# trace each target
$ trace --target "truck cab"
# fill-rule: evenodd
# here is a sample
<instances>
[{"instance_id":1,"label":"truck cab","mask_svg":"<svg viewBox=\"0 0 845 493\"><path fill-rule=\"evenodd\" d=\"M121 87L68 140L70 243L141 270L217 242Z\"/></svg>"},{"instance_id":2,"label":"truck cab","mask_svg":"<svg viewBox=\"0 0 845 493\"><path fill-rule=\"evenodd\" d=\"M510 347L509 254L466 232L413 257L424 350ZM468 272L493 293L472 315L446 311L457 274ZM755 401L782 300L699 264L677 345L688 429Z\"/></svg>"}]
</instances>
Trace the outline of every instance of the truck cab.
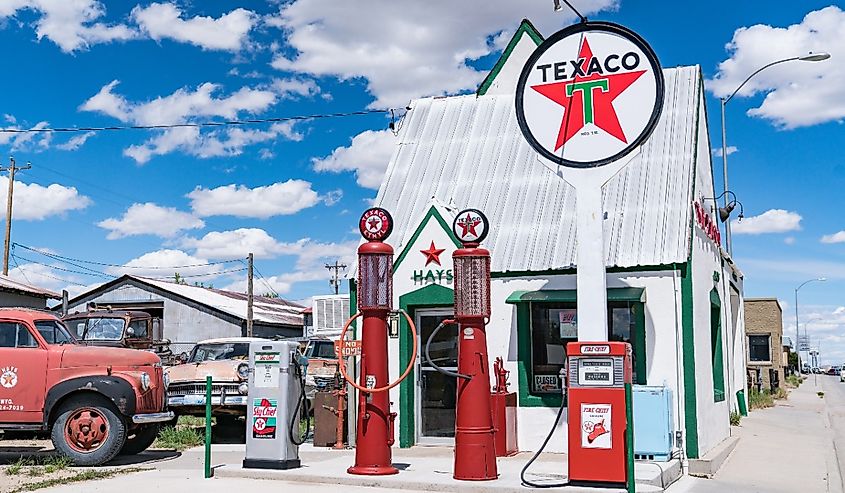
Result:
<instances>
[{"instance_id":1,"label":"truck cab","mask_svg":"<svg viewBox=\"0 0 845 493\"><path fill-rule=\"evenodd\" d=\"M62 319L73 335L82 344L92 346L120 347L145 350L154 352L167 364L175 363L168 341L163 339L163 331L161 320L141 311L99 309L66 315Z\"/></svg>"},{"instance_id":2,"label":"truck cab","mask_svg":"<svg viewBox=\"0 0 845 493\"><path fill-rule=\"evenodd\" d=\"M0 430L48 431L58 453L71 459L75 464L86 466L104 464L120 453L133 454L144 450L156 439L159 423L171 420L174 414L165 411L165 382L160 358L151 352L109 347L90 347L79 344L65 324L51 313L28 309L0 309Z\"/></svg>"}]
</instances>

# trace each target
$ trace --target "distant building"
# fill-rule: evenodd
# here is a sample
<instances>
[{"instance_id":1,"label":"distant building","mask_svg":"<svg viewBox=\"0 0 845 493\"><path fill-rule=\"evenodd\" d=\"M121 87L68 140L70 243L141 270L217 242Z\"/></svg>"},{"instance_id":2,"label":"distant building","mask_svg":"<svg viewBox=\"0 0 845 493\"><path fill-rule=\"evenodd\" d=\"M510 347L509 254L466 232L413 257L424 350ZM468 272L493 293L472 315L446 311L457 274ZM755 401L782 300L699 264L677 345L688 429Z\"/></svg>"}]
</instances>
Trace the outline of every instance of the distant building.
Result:
<instances>
[{"instance_id":1,"label":"distant building","mask_svg":"<svg viewBox=\"0 0 845 493\"><path fill-rule=\"evenodd\" d=\"M776 298L745 298L745 324L747 337L748 353L747 367L749 383L749 388L758 388L772 391L778 388L784 377L785 356L783 336L782 308Z\"/></svg>"},{"instance_id":2,"label":"distant building","mask_svg":"<svg viewBox=\"0 0 845 493\"><path fill-rule=\"evenodd\" d=\"M69 300L69 313L81 312L93 308L107 308L144 311L162 320L164 337L171 340L174 353L186 350L196 342L209 338L246 336L247 295L242 293L170 282L129 275L125 275ZM303 306L283 299L260 296L254 296L253 311L253 335L257 337L300 337L303 332Z\"/></svg>"},{"instance_id":3,"label":"distant building","mask_svg":"<svg viewBox=\"0 0 845 493\"><path fill-rule=\"evenodd\" d=\"M0 275L0 307L23 307L41 309L46 309L48 300L61 300L61 295L57 293L12 279L8 276Z\"/></svg>"},{"instance_id":4,"label":"distant building","mask_svg":"<svg viewBox=\"0 0 845 493\"><path fill-rule=\"evenodd\" d=\"M313 325L305 335L310 337L317 336L328 337L333 339L338 337L346 321L349 317L350 309L350 298L348 294L340 294L336 295L331 295L315 296L312 301Z\"/></svg>"}]
</instances>

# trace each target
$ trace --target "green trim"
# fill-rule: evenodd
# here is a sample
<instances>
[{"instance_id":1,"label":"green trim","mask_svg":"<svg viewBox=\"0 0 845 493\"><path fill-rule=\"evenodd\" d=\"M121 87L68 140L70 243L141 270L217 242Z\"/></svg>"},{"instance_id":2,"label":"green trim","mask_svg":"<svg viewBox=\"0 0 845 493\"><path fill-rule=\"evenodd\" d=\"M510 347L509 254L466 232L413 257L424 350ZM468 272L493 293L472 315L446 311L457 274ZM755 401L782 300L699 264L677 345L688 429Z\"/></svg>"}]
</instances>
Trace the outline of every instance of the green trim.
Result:
<instances>
[{"instance_id":1,"label":"green trim","mask_svg":"<svg viewBox=\"0 0 845 493\"><path fill-rule=\"evenodd\" d=\"M684 376L684 399L686 438L686 450L688 458L698 458L699 454L696 388L694 326L693 297L693 286L691 272L691 259L685 274L681 279L682 303L682 349Z\"/></svg>"},{"instance_id":2,"label":"green trim","mask_svg":"<svg viewBox=\"0 0 845 493\"><path fill-rule=\"evenodd\" d=\"M552 275L574 275L578 272L576 267L561 269L553 269L533 271L524 270L517 271L491 272L491 278L511 278L542 277ZM606 267L606 273L625 273L648 272L671 270L676 270L680 268L684 268L684 264L659 264L655 265L647 265L627 267Z\"/></svg>"},{"instance_id":3,"label":"green trim","mask_svg":"<svg viewBox=\"0 0 845 493\"><path fill-rule=\"evenodd\" d=\"M577 290L539 290L537 291L515 291L506 299L506 303L512 304L536 301L537 302L577 302ZM644 288L637 288L629 287L627 288L607 288L607 301L643 302Z\"/></svg>"},{"instance_id":4,"label":"green trim","mask_svg":"<svg viewBox=\"0 0 845 493\"><path fill-rule=\"evenodd\" d=\"M647 385L647 362L645 316L645 304L641 302L633 304L631 308L634 312L635 322L634 333L632 333L635 370L637 377L636 385Z\"/></svg>"},{"instance_id":5,"label":"green trim","mask_svg":"<svg viewBox=\"0 0 845 493\"><path fill-rule=\"evenodd\" d=\"M433 217L437 220L441 227L445 230L457 249L462 245L454 233L451 227L443 218L437 210L435 206L431 206L425 216L419 224L408 242L396 258L393 267L394 274L402 262L411 249L429 221Z\"/></svg>"},{"instance_id":6,"label":"green trim","mask_svg":"<svg viewBox=\"0 0 845 493\"><path fill-rule=\"evenodd\" d=\"M710 310L711 346L714 402L721 402L725 400L725 389L724 360L722 342L721 303L717 290L713 288L710 293L710 299L711 303Z\"/></svg>"},{"instance_id":7,"label":"green trim","mask_svg":"<svg viewBox=\"0 0 845 493\"><path fill-rule=\"evenodd\" d=\"M747 416L748 414L746 402L744 389L737 391L736 393L739 409L741 416Z\"/></svg>"},{"instance_id":8,"label":"green trim","mask_svg":"<svg viewBox=\"0 0 845 493\"><path fill-rule=\"evenodd\" d=\"M416 309L439 307L452 307L454 302L454 291L437 284L432 284L400 296L399 301L400 308L404 310L414 319ZM413 446L416 440L415 429L415 397L416 379L415 375L410 375L399 385L400 393L399 410L401 418L399 429L399 448L407 448ZM413 344L409 325L403 316L400 320L399 343L399 371L403 372L410 358L416 358L418 355L410 355Z\"/></svg>"},{"instance_id":9,"label":"green trim","mask_svg":"<svg viewBox=\"0 0 845 493\"><path fill-rule=\"evenodd\" d=\"M492 69L477 90L477 96L481 96L485 95L487 91L504 66L506 62L517 45L523 34L527 34L538 46L544 41L543 37L527 19L523 19L517 30L500 57Z\"/></svg>"},{"instance_id":10,"label":"green trim","mask_svg":"<svg viewBox=\"0 0 845 493\"><path fill-rule=\"evenodd\" d=\"M635 463L635 443L633 407L632 384L624 383L625 401L626 423L625 435L626 465L626 489L627 493L636 493Z\"/></svg>"},{"instance_id":11,"label":"green trim","mask_svg":"<svg viewBox=\"0 0 845 493\"><path fill-rule=\"evenodd\" d=\"M358 309L357 304L357 285L355 279L349 279L349 290L350 300L349 317L353 316L357 313ZM353 331L353 339L357 339L357 320L351 324Z\"/></svg>"}]
</instances>

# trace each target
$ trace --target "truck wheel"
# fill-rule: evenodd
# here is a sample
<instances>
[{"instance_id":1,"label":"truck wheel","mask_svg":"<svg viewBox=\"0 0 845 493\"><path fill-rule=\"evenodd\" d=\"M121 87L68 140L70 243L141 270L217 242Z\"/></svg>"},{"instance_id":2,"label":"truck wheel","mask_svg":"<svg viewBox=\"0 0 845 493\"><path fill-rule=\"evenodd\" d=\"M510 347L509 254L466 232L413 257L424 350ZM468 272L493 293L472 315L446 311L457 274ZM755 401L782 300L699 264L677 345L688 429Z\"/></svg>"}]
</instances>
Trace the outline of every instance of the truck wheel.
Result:
<instances>
[{"instance_id":1,"label":"truck wheel","mask_svg":"<svg viewBox=\"0 0 845 493\"><path fill-rule=\"evenodd\" d=\"M102 398L94 396L79 396L69 400L62 405L51 431L52 442L57 452L71 459L76 466L94 466L106 463L117 455L126 441L126 425L112 404Z\"/></svg>"},{"instance_id":2,"label":"truck wheel","mask_svg":"<svg viewBox=\"0 0 845 493\"><path fill-rule=\"evenodd\" d=\"M140 427L130 432L123 447L120 451L120 455L134 455L142 452L149 448L158 436L159 428L158 424L153 424Z\"/></svg>"}]
</instances>

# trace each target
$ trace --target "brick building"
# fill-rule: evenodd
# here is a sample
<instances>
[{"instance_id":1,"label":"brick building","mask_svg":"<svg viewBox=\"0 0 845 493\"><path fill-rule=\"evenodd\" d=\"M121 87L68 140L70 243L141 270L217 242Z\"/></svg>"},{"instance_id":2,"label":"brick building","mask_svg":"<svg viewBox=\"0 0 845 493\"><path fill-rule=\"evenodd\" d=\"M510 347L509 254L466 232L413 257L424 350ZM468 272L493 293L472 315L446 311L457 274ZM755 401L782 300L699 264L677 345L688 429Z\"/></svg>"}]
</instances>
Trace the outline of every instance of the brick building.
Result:
<instances>
[{"instance_id":1,"label":"brick building","mask_svg":"<svg viewBox=\"0 0 845 493\"><path fill-rule=\"evenodd\" d=\"M784 377L783 346L783 332L782 309L777 299L771 298L745 298L745 322L747 342L747 368L749 384L749 388L758 388L773 390L778 388ZM761 386L757 387L758 379Z\"/></svg>"}]
</instances>

